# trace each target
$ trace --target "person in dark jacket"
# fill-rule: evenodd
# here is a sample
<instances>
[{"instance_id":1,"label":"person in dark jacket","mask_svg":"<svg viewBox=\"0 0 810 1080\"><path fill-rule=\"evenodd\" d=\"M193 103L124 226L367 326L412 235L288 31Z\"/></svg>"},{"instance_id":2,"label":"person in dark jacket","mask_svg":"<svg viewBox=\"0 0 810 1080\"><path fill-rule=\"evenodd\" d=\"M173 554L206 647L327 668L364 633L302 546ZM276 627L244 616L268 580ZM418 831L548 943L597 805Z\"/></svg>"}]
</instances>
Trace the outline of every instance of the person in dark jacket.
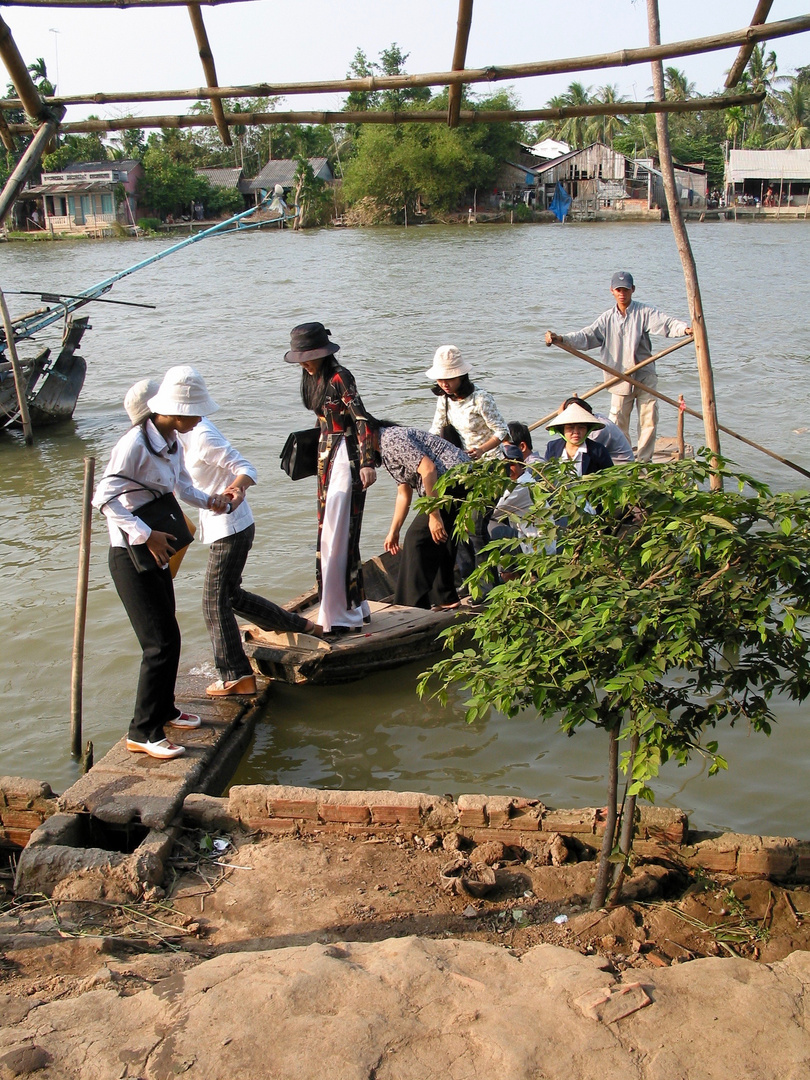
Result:
<instances>
[{"instance_id":1,"label":"person in dark jacket","mask_svg":"<svg viewBox=\"0 0 810 1080\"><path fill-rule=\"evenodd\" d=\"M579 404L575 402L568 405L546 426L550 433L562 436L552 440L546 445L545 460L559 458L572 464L579 477L611 467L613 463L609 453L603 446L587 437L590 432L603 428L603 423Z\"/></svg>"}]
</instances>

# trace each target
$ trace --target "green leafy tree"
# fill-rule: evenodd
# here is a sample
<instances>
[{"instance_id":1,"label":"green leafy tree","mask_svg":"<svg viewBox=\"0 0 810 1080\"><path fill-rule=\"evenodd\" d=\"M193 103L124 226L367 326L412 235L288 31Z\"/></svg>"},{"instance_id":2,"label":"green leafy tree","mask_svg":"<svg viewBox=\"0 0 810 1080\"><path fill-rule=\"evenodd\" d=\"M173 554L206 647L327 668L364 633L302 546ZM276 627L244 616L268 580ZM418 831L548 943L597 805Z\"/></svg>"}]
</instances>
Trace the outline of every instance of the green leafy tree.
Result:
<instances>
[{"instance_id":1,"label":"green leafy tree","mask_svg":"<svg viewBox=\"0 0 810 1080\"><path fill-rule=\"evenodd\" d=\"M722 723L744 722L751 730L769 733L773 719L770 702L776 692L802 702L810 693L810 495L770 493L766 486L721 465L715 471L706 458L647 468L644 464L621 466L576 481L563 461L545 463L531 492L535 503L525 521L537 530L528 555L509 539L488 545L486 562L471 578L473 592L498 563L508 565L512 577L492 590L486 607L473 621L444 632L451 652L420 679L421 693L436 683L442 701L453 683L468 687L467 717L471 722L494 708L511 717L525 709L542 719L555 718L568 736L587 724L605 732L608 766L607 819L592 907L603 906L615 868L614 897L631 850L636 797L652 798L651 783L668 759L683 764L695 753L708 757L711 774L726 766L715 741L704 736ZM491 501L503 483L501 463L470 465L461 478L470 491L461 506L458 530L469 527L471 515ZM620 748L626 783L622 812L617 811ZM710 491L707 484L715 472L725 481L724 491ZM450 496L443 494L422 504L431 509Z\"/></svg>"},{"instance_id":2,"label":"green leafy tree","mask_svg":"<svg viewBox=\"0 0 810 1080\"><path fill-rule=\"evenodd\" d=\"M777 126L777 132L768 141L768 146L780 149L797 149L810 148L810 83L802 81L798 76L788 76L780 80L786 84L784 89L775 91L770 102Z\"/></svg>"},{"instance_id":3,"label":"green leafy tree","mask_svg":"<svg viewBox=\"0 0 810 1080\"><path fill-rule=\"evenodd\" d=\"M594 123L597 137L605 144L611 145L614 139L627 128L627 118L617 114L594 117ZM618 104L628 99L620 94L616 85L606 85L599 88L592 100L601 104Z\"/></svg>"},{"instance_id":4,"label":"green leafy tree","mask_svg":"<svg viewBox=\"0 0 810 1080\"><path fill-rule=\"evenodd\" d=\"M42 162L44 170L50 172L59 172L70 164L86 162L99 162L108 160L107 150L100 136L94 133L83 135L68 135L54 152L43 157ZM97 119L96 116L89 119Z\"/></svg>"},{"instance_id":5,"label":"green leafy tree","mask_svg":"<svg viewBox=\"0 0 810 1080\"><path fill-rule=\"evenodd\" d=\"M143 160L144 173L140 186L140 200L143 205L164 216L168 214L177 215L190 212L191 205L197 200L205 201L211 187L205 179L196 174L194 165L184 161L177 161L166 147L151 141L145 153Z\"/></svg>"},{"instance_id":6,"label":"green leafy tree","mask_svg":"<svg viewBox=\"0 0 810 1080\"><path fill-rule=\"evenodd\" d=\"M566 117L557 121L551 121L544 135L567 142L572 148L580 149L595 141L599 134L601 118L586 115L580 116ZM592 102L591 89L576 81L571 83L565 93L552 98L546 105L550 108L558 108L574 106L586 106Z\"/></svg>"}]
</instances>

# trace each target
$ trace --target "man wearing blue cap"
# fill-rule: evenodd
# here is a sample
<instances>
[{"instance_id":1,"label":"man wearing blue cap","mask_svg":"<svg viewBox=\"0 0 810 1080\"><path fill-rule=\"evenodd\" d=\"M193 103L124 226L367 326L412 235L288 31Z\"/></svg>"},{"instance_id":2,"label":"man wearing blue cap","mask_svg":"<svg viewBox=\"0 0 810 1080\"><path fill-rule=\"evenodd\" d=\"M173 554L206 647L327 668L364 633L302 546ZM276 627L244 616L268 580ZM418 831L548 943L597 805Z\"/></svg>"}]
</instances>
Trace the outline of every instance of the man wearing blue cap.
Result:
<instances>
[{"instance_id":1,"label":"man wearing blue cap","mask_svg":"<svg viewBox=\"0 0 810 1080\"><path fill-rule=\"evenodd\" d=\"M635 289L632 275L625 270L612 274L611 291L616 301L615 306L602 313L594 323L575 333L559 335L547 330L545 337L546 344L565 343L584 352L599 347L601 361L618 372L626 372L652 355L650 333L670 337L680 337L692 334L691 326L680 320L668 317L655 308L632 300ZM629 425L634 403L637 407L639 428L636 460L649 461L653 457L658 419L658 400L646 391L621 381L612 388L610 418L629 439ZM655 364L651 364L631 377L653 389L658 385Z\"/></svg>"}]
</instances>

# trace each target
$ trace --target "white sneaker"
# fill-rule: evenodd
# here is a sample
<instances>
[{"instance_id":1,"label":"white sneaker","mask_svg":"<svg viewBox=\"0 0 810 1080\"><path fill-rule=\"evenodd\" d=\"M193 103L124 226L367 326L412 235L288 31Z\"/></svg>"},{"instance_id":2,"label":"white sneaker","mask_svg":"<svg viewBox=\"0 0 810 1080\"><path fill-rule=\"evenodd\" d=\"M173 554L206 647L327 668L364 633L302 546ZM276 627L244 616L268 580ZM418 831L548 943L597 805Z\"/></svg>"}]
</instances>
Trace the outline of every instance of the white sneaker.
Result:
<instances>
[{"instance_id":1,"label":"white sneaker","mask_svg":"<svg viewBox=\"0 0 810 1080\"><path fill-rule=\"evenodd\" d=\"M140 742L133 740L128 737L125 742L127 750L134 753L142 753L159 760L170 760L182 756L185 752L185 747L174 744L167 739L153 742L153 741Z\"/></svg>"}]
</instances>

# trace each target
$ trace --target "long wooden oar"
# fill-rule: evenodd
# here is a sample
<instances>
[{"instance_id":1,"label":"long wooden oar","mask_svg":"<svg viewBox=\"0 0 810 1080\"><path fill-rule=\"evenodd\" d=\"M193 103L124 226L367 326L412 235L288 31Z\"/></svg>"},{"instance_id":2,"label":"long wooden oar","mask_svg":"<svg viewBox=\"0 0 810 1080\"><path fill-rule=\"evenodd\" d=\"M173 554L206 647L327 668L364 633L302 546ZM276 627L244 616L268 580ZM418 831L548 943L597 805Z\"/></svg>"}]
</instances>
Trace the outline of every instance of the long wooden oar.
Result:
<instances>
[{"instance_id":1,"label":"long wooden oar","mask_svg":"<svg viewBox=\"0 0 810 1080\"><path fill-rule=\"evenodd\" d=\"M692 342L692 337L688 336L678 341L672 345L635 365L628 370L627 374L632 375L661 358ZM622 380L619 376L601 382L585 393L577 396L581 401L593 396L598 393L614 386ZM554 418L561 411L557 409L529 426L530 431L534 430Z\"/></svg>"},{"instance_id":2,"label":"long wooden oar","mask_svg":"<svg viewBox=\"0 0 810 1080\"><path fill-rule=\"evenodd\" d=\"M698 419L703 420L702 414L686 406L682 406L675 400L623 373L617 373L615 369L608 366L569 345L561 340L557 339L553 343L565 351L584 360L590 364L669 404L677 409L681 408L690 415ZM810 478L810 472L796 463L776 453L718 422L718 429L738 440L754 448L805 476Z\"/></svg>"}]
</instances>

